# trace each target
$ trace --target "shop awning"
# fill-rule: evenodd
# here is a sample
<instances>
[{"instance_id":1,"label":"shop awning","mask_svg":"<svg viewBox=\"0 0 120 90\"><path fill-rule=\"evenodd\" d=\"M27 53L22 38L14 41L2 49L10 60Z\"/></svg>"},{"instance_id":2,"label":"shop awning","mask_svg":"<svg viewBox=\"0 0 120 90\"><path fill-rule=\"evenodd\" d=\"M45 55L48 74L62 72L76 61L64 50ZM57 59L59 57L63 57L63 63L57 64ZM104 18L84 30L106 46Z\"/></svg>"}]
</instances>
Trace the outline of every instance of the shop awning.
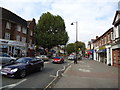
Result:
<instances>
[{"instance_id":1,"label":"shop awning","mask_svg":"<svg viewBox=\"0 0 120 90\"><path fill-rule=\"evenodd\" d=\"M102 49L102 50L97 51L97 53L105 53L106 51L106 49Z\"/></svg>"}]
</instances>

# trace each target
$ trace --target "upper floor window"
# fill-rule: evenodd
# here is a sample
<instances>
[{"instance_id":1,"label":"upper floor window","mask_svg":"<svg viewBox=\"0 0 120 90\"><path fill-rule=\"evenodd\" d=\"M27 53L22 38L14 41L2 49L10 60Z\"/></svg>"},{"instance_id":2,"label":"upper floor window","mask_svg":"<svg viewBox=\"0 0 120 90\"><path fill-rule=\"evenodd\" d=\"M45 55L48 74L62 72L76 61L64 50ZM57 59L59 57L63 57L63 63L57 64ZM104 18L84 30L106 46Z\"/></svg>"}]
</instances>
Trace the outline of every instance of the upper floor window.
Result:
<instances>
[{"instance_id":1,"label":"upper floor window","mask_svg":"<svg viewBox=\"0 0 120 90\"><path fill-rule=\"evenodd\" d=\"M102 37L102 46L104 43L104 41Z\"/></svg>"},{"instance_id":2,"label":"upper floor window","mask_svg":"<svg viewBox=\"0 0 120 90\"><path fill-rule=\"evenodd\" d=\"M6 29L11 29L11 24L12 23L8 22L6 24Z\"/></svg>"},{"instance_id":3,"label":"upper floor window","mask_svg":"<svg viewBox=\"0 0 120 90\"><path fill-rule=\"evenodd\" d=\"M106 44L106 35L103 39L103 43Z\"/></svg>"},{"instance_id":4,"label":"upper floor window","mask_svg":"<svg viewBox=\"0 0 120 90\"><path fill-rule=\"evenodd\" d=\"M120 23L118 26L118 32L120 38Z\"/></svg>"},{"instance_id":5,"label":"upper floor window","mask_svg":"<svg viewBox=\"0 0 120 90\"><path fill-rule=\"evenodd\" d=\"M114 38L114 34L115 33L111 32L111 40L115 39Z\"/></svg>"},{"instance_id":6,"label":"upper floor window","mask_svg":"<svg viewBox=\"0 0 120 90\"><path fill-rule=\"evenodd\" d=\"M20 41L20 36L18 35L16 35L16 40L19 41Z\"/></svg>"},{"instance_id":7,"label":"upper floor window","mask_svg":"<svg viewBox=\"0 0 120 90\"><path fill-rule=\"evenodd\" d=\"M26 42L26 37L22 37L22 42L26 43L24 42Z\"/></svg>"},{"instance_id":8,"label":"upper floor window","mask_svg":"<svg viewBox=\"0 0 120 90\"><path fill-rule=\"evenodd\" d=\"M5 35L5 39L11 40L10 39L10 33L7 33L6 31Z\"/></svg>"},{"instance_id":9,"label":"upper floor window","mask_svg":"<svg viewBox=\"0 0 120 90\"><path fill-rule=\"evenodd\" d=\"M108 34L108 43L110 40L110 34Z\"/></svg>"},{"instance_id":10,"label":"upper floor window","mask_svg":"<svg viewBox=\"0 0 120 90\"><path fill-rule=\"evenodd\" d=\"M21 31L21 26L19 25L17 25L17 31L21 32L19 31Z\"/></svg>"},{"instance_id":11,"label":"upper floor window","mask_svg":"<svg viewBox=\"0 0 120 90\"><path fill-rule=\"evenodd\" d=\"M32 44L32 40L31 39L29 43Z\"/></svg>"},{"instance_id":12,"label":"upper floor window","mask_svg":"<svg viewBox=\"0 0 120 90\"><path fill-rule=\"evenodd\" d=\"M30 36L34 35L33 34L32 30L31 32L30 30Z\"/></svg>"},{"instance_id":13,"label":"upper floor window","mask_svg":"<svg viewBox=\"0 0 120 90\"><path fill-rule=\"evenodd\" d=\"M25 35L27 33L27 29L23 27L22 30L22 31Z\"/></svg>"}]
</instances>

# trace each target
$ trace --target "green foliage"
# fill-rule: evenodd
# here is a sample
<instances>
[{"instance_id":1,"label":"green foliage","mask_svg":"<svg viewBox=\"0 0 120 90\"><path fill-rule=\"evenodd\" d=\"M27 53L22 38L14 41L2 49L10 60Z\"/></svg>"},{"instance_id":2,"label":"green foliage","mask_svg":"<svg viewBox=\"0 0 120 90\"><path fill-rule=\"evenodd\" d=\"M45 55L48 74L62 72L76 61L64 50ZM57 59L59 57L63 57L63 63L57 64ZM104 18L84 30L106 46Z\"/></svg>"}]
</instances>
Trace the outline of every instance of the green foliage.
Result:
<instances>
[{"instance_id":1,"label":"green foliage","mask_svg":"<svg viewBox=\"0 0 120 90\"><path fill-rule=\"evenodd\" d=\"M82 42L76 41L78 42L68 44L66 48L68 54L71 54L73 52L77 52L82 51L82 54L85 54L85 48L86 50L85 45L85 44L86 43Z\"/></svg>"},{"instance_id":2,"label":"green foliage","mask_svg":"<svg viewBox=\"0 0 120 90\"><path fill-rule=\"evenodd\" d=\"M58 45L63 45L67 43L69 38L67 33L65 29L65 25L64 21L59 15L55 16L48 12L47 13L43 13L38 22L36 30L36 34L37 44L42 46L42 47L50 49L51 48Z\"/></svg>"},{"instance_id":3,"label":"green foliage","mask_svg":"<svg viewBox=\"0 0 120 90\"><path fill-rule=\"evenodd\" d=\"M66 50L68 54L72 54L70 53L75 52L75 44L73 43L71 43L67 45Z\"/></svg>"}]
</instances>

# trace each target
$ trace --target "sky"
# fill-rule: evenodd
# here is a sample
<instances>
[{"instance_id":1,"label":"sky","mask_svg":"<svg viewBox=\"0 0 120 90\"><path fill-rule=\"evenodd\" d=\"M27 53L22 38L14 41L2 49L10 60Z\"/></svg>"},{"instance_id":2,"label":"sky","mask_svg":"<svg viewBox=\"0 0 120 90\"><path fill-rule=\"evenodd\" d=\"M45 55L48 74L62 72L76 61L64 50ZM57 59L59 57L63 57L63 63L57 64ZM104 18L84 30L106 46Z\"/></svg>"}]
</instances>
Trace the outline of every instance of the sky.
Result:
<instances>
[{"instance_id":1,"label":"sky","mask_svg":"<svg viewBox=\"0 0 120 90\"><path fill-rule=\"evenodd\" d=\"M78 36L78 41L86 42L85 43L85 44L92 39L94 39L97 37L95 36L100 36L113 26L112 23L115 16L116 9L117 11L118 9L118 3L120 0L0 0L0 6L9 10L16 14L22 18L26 20L32 20L34 17L36 20L36 24L43 13L49 12L54 15L59 15L64 19L66 27L66 31L68 32L69 39L68 43L74 43L76 40L76 23L74 22L78 22L78 26L77 24L78 30L77 34ZM74 25L70 25L73 21Z\"/></svg>"}]
</instances>

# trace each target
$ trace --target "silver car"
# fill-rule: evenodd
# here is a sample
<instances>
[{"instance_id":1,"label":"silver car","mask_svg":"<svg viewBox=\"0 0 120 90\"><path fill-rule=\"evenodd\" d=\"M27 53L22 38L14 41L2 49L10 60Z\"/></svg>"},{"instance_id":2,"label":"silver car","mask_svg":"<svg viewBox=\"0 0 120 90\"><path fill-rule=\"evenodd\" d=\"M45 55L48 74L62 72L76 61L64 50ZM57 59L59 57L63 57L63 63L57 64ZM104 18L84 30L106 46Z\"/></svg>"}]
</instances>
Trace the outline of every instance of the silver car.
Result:
<instances>
[{"instance_id":1,"label":"silver car","mask_svg":"<svg viewBox=\"0 0 120 90\"><path fill-rule=\"evenodd\" d=\"M0 64L5 64L11 62L13 62L17 59L11 56L6 53L0 53Z\"/></svg>"}]
</instances>

